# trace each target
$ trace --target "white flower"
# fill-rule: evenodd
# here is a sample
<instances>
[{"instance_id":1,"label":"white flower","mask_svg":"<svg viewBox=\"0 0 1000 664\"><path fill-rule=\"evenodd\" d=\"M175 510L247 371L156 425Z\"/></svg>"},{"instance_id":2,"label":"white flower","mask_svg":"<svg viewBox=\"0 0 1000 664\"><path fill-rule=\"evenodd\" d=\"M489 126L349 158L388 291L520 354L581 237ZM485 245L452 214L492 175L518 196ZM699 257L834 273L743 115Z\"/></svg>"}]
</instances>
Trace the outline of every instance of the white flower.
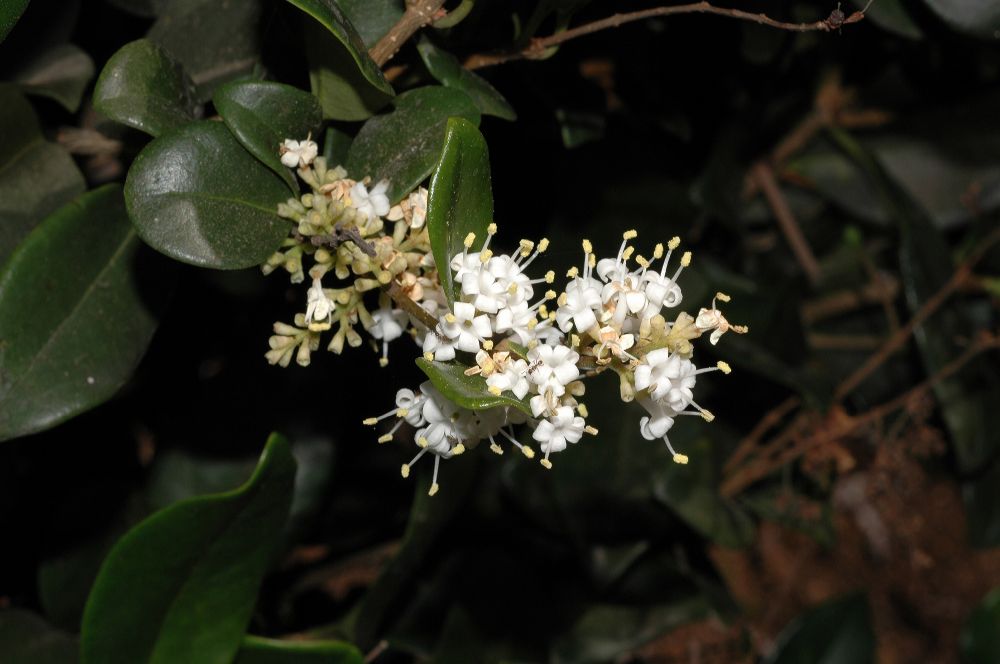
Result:
<instances>
[{"instance_id":1,"label":"white flower","mask_svg":"<svg viewBox=\"0 0 1000 664\"><path fill-rule=\"evenodd\" d=\"M473 303L478 310L488 313L495 313L507 304L507 294L505 285L494 276L484 265L480 264L475 270L464 270L461 286L463 295Z\"/></svg>"},{"instance_id":2,"label":"white flower","mask_svg":"<svg viewBox=\"0 0 1000 664\"><path fill-rule=\"evenodd\" d=\"M519 343L526 345L534 338L534 331L536 324L535 308L529 308L526 302L500 309L494 319L494 331L498 334L511 334L517 336Z\"/></svg>"},{"instance_id":3,"label":"white flower","mask_svg":"<svg viewBox=\"0 0 1000 664\"><path fill-rule=\"evenodd\" d=\"M483 314L476 317L476 307L470 303L455 302L453 313L446 314L441 320L439 326L448 338L455 339L455 349L474 353L479 351L482 341L492 335L492 329L488 315Z\"/></svg>"},{"instance_id":4,"label":"white flower","mask_svg":"<svg viewBox=\"0 0 1000 664\"><path fill-rule=\"evenodd\" d=\"M566 406L558 407L554 415L539 422L533 433L532 437L540 443L540 449L546 454L542 465L551 466L547 463L550 453L564 451L569 443L575 443L579 441L585 429L585 419L574 415L573 408Z\"/></svg>"},{"instance_id":5,"label":"white flower","mask_svg":"<svg viewBox=\"0 0 1000 664\"><path fill-rule=\"evenodd\" d=\"M318 155L318 147L316 143L308 139L302 141L298 141L290 139L285 139L279 149L282 164L290 168L300 167L303 168L312 163Z\"/></svg>"},{"instance_id":6,"label":"white flower","mask_svg":"<svg viewBox=\"0 0 1000 664\"><path fill-rule=\"evenodd\" d=\"M577 364L580 358L579 354L569 347L562 345L539 344L529 351L528 355L529 365L529 380L536 385L541 393L551 390L555 396L560 396L565 393L565 386L579 377L580 373Z\"/></svg>"},{"instance_id":7,"label":"white flower","mask_svg":"<svg viewBox=\"0 0 1000 664\"><path fill-rule=\"evenodd\" d=\"M458 340L458 336L450 337L441 323L439 323L434 330L426 333L422 341L422 349L425 355L431 355L435 360L442 361L448 361L455 358L455 351Z\"/></svg>"},{"instance_id":8,"label":"white flower","mask_svg":"<svg viewBox=\"0 0 1000 664\"><path fill-rule=\"evenodd\" d=\"M692 402L693 396L692 390L696 381L696 369L693 363L682 358L677 354L672 354L666 349L658 349L648 353L634 372L636 390L648 390L652 398L678 412L683 411Z\"/></svg>"},{"instance_id":9,"label":"white flower","mask_svg":"<svg viewBox=\"0 0 1000 664\"><path fill-rule=\"evenodd\" d=\"M638 360L626 351L634 345L634 337L631 333L622 335L618 330L610 326L604 326L599 331L599 336L601 343L596 352L596 358L600 363L604 349L610 349L612 354L620 358L631 360Z\"/></svg>"},{"instance_id":10,"label":"white flower","mask_svg":"<svg viewBox=\"0 0 1000 664\"><path fill-rule=\"evenodd\" d=\"M527 377L528 365L525 360L518 359L516 360L508 360L501 368L490 375L486 380L488 387L497 389L501 392L508 391L512 392L516 398L521 399L526 395L530 387Z\"/></svg>"},{"instance_id":11,"label":"white flower","mask_svg":"<svg viewBox=\"0 0 1000 664\"><path fill-rule=\"evenodd\" d=\"M597 324L597 317L595 312L600 311L603 302L599 282L589 277L577 277L567 286L564 299L560 299L561 304L556 312L556 322L561 331L568 332L573 325L579 333L584 334L592 327Z\"/></svg>"},{"instance_id":12,"label":"white flower","mask_svg":"<svg viewBox=\"0 0 1000 664\"><path fill-rule=\"evenodd\" d=\"M642 417L640 421L640 431L643 437L647 440L655 440L663 438L673 426L676 413L668 407L658 402L652 401L648 399L638 399L639 402L651 415Z\"/></svg>"},{"instance_id":13,"label":"white flower","mask_svg":"<svg viewBox=\"0 0 1000 664\"><path fill-rule=\"evenodd\" d=\"M384 367L388 362L387 356L388 348L388 343L402 336L409 318L403 309L393 309L388 302L372 313L373 323L368 331L374 338L382 341L382 357L380 362Z\"/></svg>"},{"instance_id":14,"label":"white flower","mask_svg":"<svg viewBox=\"0 0 1000 664\"><path fill-rule=\"evenodd\" d=\"M492 256L487 265L487 269L495 280L504 296L504 302L502 306L527 302L533 295L532 283L537 283L545 281L545 279L531 280L523 272L521 267L512 256L508 255Z\"/></svg>"},{"instance_id":15,"label":"white flower","mask_svg":"<svg viewBox=\"0 0 1000 664\"><path fill-rule=\"evenodd\" d=\"M390 183L386 180L380 180L369 192L363 183L357 182L350 191L351 202L358 212L367 216L369 220L387 215L390 209L389 201L385 193Z\"/></svg>"},{"instance_id":16,"label":"white flower","mask_svg":"<svg viewBox=\"0 0 1000 664\"><path fill-rule=\"evenodd\" d=\"M402 416L408 424L414 427L422 427L426 421L423 416L422 411L422 407L427 398L422 392L414 393L411 389L404 388L397 391L396 400L397 408L405 411Z\"/></svg>"},{"instance_id":17,"label":"white flower","mask_svg":"<svg viewBox=\"0 0 1000 664\"><path fill-rule=\"evenodd\" d=\"M314 278L312 285L307 292L307 308L305 316L306 324L311 331L324 331L330 329L332 322L332 315L336 303L326 295L319 278Z\"/></svg>"}]
</instances>

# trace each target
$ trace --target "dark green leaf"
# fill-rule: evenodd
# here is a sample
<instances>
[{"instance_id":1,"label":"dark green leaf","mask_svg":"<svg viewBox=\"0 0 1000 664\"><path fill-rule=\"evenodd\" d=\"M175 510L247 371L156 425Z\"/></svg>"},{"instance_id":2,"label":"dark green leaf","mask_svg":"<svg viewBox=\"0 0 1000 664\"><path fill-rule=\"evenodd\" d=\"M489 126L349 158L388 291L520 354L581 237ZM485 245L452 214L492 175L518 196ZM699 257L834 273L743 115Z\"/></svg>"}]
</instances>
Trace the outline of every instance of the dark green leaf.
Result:
<instances>
[{"instance_id":1,"label":"dark green leaf","mask_svg":"<svg viewBox=\"0 0 1000 664\"><path fill-rule=\"evenodd\" d=\"M251 480L233 491L183 501L154 514L127 533L106 558L88 601L83 618L81 653L84 664L129 662L133 664L218 664L231 661L238 650L254 606L258 588L278 544L291 500L296 466L285 439L272 434Z\"/></svg>"},{"instance_id":2,"label":"dark green leaf","mask_svg":"<svg viewBox=\"0 0 1000 664\"><path fill-rule=\"evenodd\" d=\"M363 40L346 15L334 0L287 0L314 18L328 30L346 49L363 75L375 88L388 95L394 95L392 87L385 78L379 66L369 57Z\"/></svg>"},{"instance_id":3,"label":"dark green leaf","mask_svg":"<svg viewBox=\"0 0 1000 664\"><path fill-rule=\"evenodd\" d=\"M156 17L173 0L105 0L110 4L120 9L138 16L150 18Z\"/></svg>"},{"instance_id":4,"label":"dark green leaf","mask_svg":"<svg viewBox=\"0 0 1000 664\"><path fill-rule=\"evenodd\" d=\"M504 406L514 407L529 415L531 411L527 403L507 395L496 396L487 390L486 381L480 375L468 376L464 373L467 367L458 363L450 363L429 361L424 358L417 358L416 363L427 376L436 389L451 401L463 408L471 410L483 410Z\"/></svg>"},{"instance_id":5,"label":"dark green leaf","mask_svg":"<svg viewBox=\"0 0 1000 664\"><path fill-rule=\"evenodd\" d=\"M99 76L94 92L94 105L97 110L116 121L143 131L155 137L170 129L186 124L195 118L197 105L194 99L194 85L181 66L156 44L146 39L141 39L125 45L110 58Z\"/></svg>"},{"instance_id":6,"label":"dark green leaf","mask_svg":"<svg viewBox=\"0 0 1000 664\"><path fill-rule=\"evenodd\" d=\"M434 46L427 38L423 37L418 45L418 52L431 74L446 87L452 87L463 91L469 96L484 115L491 115L512 121L516 119L516 113L503 96L485 79L463 67L453 55Z\"/></svg>"},{"instance_id":7,"label":"dark green leaf","mask_svg":"<svg viewBox=\"0 0 1000 664\"><path fill-rule=\"evenodd\" d=\"M72 44L63 44L47 51L18 72L15 79L27 93L48 97L56 101L69 111L74 113L78 109L84 92L94 74L94 65L90 57L82 50Z\"/></svg>"},{"instance_id":8,"label":"dark green leaf","mask_svg":"<svg viewBox=\"0 0 1000 664\"><path fill-rule=\"evenodd\" d=\"M392 100L392 95L373 85L358 67L349 49L320 24L309 20L304 27L304 33L312 93L319 99L324 118L351 121L365 120L387 105Z\"/></svg>"},{"instance_id":9,"label":"dark green leaf","mask_svg":"<svg viewBox=\"0 0 1000 664\"><path fill-rule=\"evenodd\" d=\"M1000 588L992 590L973 611L964 624L960 636L959 642L961 654L961 660L963 664L995 664L1000 661Z\"/></svg>"},{"instance_id":10,"label":"dark green leaf","mask_svg":"<svg viewBox=\"0 0 1000 664\"><path fill-rule=\"evenodd\" d=\"M560 109L555 109L555 117L560 127L560 133L564 146L569 149L602 139L605 133L606 123L605 116L596 113Z\"/></svg>"},{"instance_id":11,"label":"dark green leaf","mask_svg":"<svg viewBox=\"0 0 1000 664\"><path fill-rule=\"evenodd\" d=\"M223 2L216 0L173 0L165 5L146 36L165 50L180 63L196 85L199 101L208 100L218 85L245 75L259 62L263 31L259 25L263 10L263 0L246 0Z\"/></svg>"},{"instance_id":12,"label":"dark green leaf","mask_svg":"<svg viewBox=\"0 0 1000 664\"><path fill-rule=\"evenodd\" d=\"M77 653L78 647L76 639L70 635L56 630L49 625L40 617L30 612L18 609L7 609L0 612L0 651L4 664L75 664L78 658Z\"/></svg>"},{"instance_id":13,"label":"dark green leaf","mask_svg":"<svg viewBox=\"0 0 1000 664\"><path fill-rule=\"evenodd\" d=\"M866 10L865 18L873 22L880 27L895 34L912 39L919 39L923 38L923 33L910 16L901 0L880 0L874 3L870 3L865 0L851 0L856 8Z\"/></svg>"},{"instance_id":14,"label":"dark green leaf","mask_svg":"<svg viewBox=\"0 0 1000 664\"><path fill-rule=\"evenodd\" d=\"M796 619L783 630L771 654L764 660L765 664L867 664L874 661L875 641L868 602L863 595L853 595L825 603L810 610Z\"/></svg>"},{"instance_id":15,"label":"dark green leaf","mask_svg":"<svg viewBox=\"0 0 1000 664\"><path fill-rule=\"evenodd\" d=\"M330 167L346 163L348 153L353 137L341 130L335 127L328 127L325 133L325 137L323 143L323 155Z\"/></svg>"},{"instance_id":16,"label":"dark green leaf","mask_svg":"<svg viewBox=\"0 0 1000 664\"><path fill-rule=\"evenodd\" d=\"M166 291L158 284L138 282L150 274L137 272L139 242L126 217L119 185L108 185L87 194L51 215L16 249L0 276L0 441L51 427L99 404L113 396L129 377L141 358L157 324L156 307Z\"/></svg>"},{"instance_id":17,"label":"dark green leaf","mask_svg":"<svg viewBox=\"0 0 1000 664\"><path fill-rule=\"evenodd\" d=\"M279 147L284 139L303 140L309 135L316 134L322 121L320 106L315 97L293 87L273 82L240 81L226 84L219 88L213 97L213 103L228 127L244 147L262 162L283 178L293 193L297 193L299 188L293 172L280 162Z\"/></svg>"},{"instance_id":18,"label":"dark green leaf","mask_svg":"<svg viewBox=\"0 0 1000 664\"><path fill-rule=\"evenodd\" d=\"M390 183L387 195L391 203L397 202L422 182L432 171L439 160L444 141L446 124L450 117L462 117L475 124L479 122L480 114L468 96L460 91L436 86L414 89L394 99L395 109L391 112L371 118L361 129L351 145L346 166L351 177L362 178L370 175L375 182L386 178Z\"/></svg>"},{"instance_id":19,"label":"dark green leaf","mask_svg":"<svg viewBox=\"0 0 1000 664\"><path fill-rule=\"evenodd\" d=\"M271 639L248 635L244 639L236 658L233 664L363 664L363 657L356 647L350 644L338 641L294 641Z\"/></svg>"},{"instance_id":20,"label":"dark green leaf","mask_svg":"<svg viewBox=\"0 0 1000 664\"><path fill-rule=\"evenodd\" d=\"M488 149L485 140L473 124L462 118L450 118L447 124L444 146L429 185L426 222L435 264L442 267L439 271L443 290L450 305L455 299L455 288L452 271L448 267L453 257L463 252L465 239L469 233L475 234L475 241L470 250L482 246L487 236L487 229L493 218L493 201Z\"/></svg>"},{"instance_id":21,"label":"dark green leaf","mask_svg":"<svg viewBox=\"0 0 1000 664\"><path fill-rule=\"evenodd\" d=\"M30 0L5 0L0 6L0 43L4 40L16 23L28 5Z\"/></svg>"},{"instance_id":22,"label":"dark green leaf","mask_svg":"<svg viewBox=\"0 0 1000 664\"><path fill-rule=\"evenodd\" d=\"M370 49L403 15L404 11L403 0L339 0L337 3L357 31L365 46Z\"/></svg>"},{"instance_id":23,"label":"dark green leaf","mask_svg":"<svg viewBox=\"0 0 1000 664\"><path fill-rule=\"evenodd\" d=\"M274 252L288 232L290 224L276 215L276 205L288 198L288 189L280 179L243 148L222 122L200 121L167 133L148 144L134 161L126 182L125 191L129 214L140 236L154 248L178 260L201 266L223 269L237 269L258 265Z\"/></svg>"},{"instance_id":24,"label":"dark green leaf","mask_svg":"<svg viewBox=\"0 0 1000 664\"><path fill-rule=\"evenodd\" d=\"M924 0L927 5L955 29L965 33L987 39L994 39L1000 27L1000 4L981 0Z\"/></svg>"},{"instance_id":25,"label":"dark green leaf","mask_svg":"<svg viewBox=\"0 0 1000 664\"><path fill-rule=\"evenodd\" d=\"M0 126L4 127L0 135L0 266L17 246L43 218L85 191L86 185L82 176L67 152L58 145L45 141L32 107L19 91L13 85L2 85L0 89Z\"/></svg>"}]
</instances>

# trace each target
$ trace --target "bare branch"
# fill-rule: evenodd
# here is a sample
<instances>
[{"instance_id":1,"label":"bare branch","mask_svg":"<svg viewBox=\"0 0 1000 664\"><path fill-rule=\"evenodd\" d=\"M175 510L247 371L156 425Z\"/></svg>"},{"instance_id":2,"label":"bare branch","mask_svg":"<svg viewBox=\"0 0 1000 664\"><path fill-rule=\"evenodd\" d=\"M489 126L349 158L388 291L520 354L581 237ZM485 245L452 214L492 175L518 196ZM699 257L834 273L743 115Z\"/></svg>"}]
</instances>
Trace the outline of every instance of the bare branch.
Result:
<instances>
[{"instance_id":1,"label":"bare branch","mask_svg":"<svg viewBox=\"0 0 1000 664\"><path fill-rule=\"evenodd\" d=\"M407 0L407 6L403 16L368 52L371 57L380 68L390 61L405 42L419 30L430 23L443 17L447 13L442 9L445 0Z\"/></svg>"}]
</instances>

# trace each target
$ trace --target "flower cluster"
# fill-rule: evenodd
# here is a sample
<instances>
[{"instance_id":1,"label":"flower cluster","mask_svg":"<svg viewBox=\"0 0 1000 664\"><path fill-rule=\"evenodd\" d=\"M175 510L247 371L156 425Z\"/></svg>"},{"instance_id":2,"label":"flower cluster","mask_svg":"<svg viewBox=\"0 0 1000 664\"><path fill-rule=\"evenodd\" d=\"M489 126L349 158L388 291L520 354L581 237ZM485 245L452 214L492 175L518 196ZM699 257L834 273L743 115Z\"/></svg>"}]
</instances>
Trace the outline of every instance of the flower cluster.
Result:
<instances>
[{"instance_id":1,"label":"flower cluster","mask_svg":"<svg viewBox=\"0 0 1000 664\"><path fill-rule=\"evenodd\" d=\"M517 427L529 432L542 454L541 465L552 469L551 456L597 431L586 423L587 407L577 400L585 394L583 379L611 368L620 376L622 400L639 402L647 412L638 425L646 440L662 439L678 464L689 460L675 450L667 435L679 415L697 415L710 422L714 416L693 399L697 375L712 371L731 372L726 362L699 369L694 363L692 341L708 331L713 346L726 331L746 333L746 327L730 324L716 305L730 300L721 292L695 317L683 311L666 316L684 300L678 279L693 257L687 251L671 266L680 238L655 246L649 259L635 253L636 230L627 230L615 256L598 259L590 242L583 240L583 264L569 270L564 291L556 293L554 271L532 279L527 270L548 249L549 240L521 240L515 253L498 255L490 248L498 227L490 223L483 238L469 232L461 252L452 256L445 274L454 296L448 297L433 259L425 222L427 192L420 188L392 207L386 196L387 182L352 181L340 167L330 169L309 140L284 142L282 162L294 168L313 191L279 206L279 214L296 223L284 245L264 266L265 273L283 267L296 283L304 280L303 257L312 258L305 312L296 316L295 325L276 323L268 360L286 366L294 354L298 363L307 365L323 331L337 328L328 347L336 352L363 343L354 328L358 322L382 347L382 364L387 363L387 344L408 330L422 349L430 382L397 392L395 409L364 421L371 426L395 420L378 442L390 442L401 428L411 429L419 451L400 471L407 477L413 464L429 453L435 458L430 494L437 494L439 463L488 441L490 449L500 455L508 442L530 459L535 450L517 439ZM455 367L498 405L480 411L461 407L462 395L442 393L433 372ZM347 285L324 289L321 279L330 272ZM378 307L370 310L363 300L368 293L378 293Z\"/></svg>"}]
</instances>

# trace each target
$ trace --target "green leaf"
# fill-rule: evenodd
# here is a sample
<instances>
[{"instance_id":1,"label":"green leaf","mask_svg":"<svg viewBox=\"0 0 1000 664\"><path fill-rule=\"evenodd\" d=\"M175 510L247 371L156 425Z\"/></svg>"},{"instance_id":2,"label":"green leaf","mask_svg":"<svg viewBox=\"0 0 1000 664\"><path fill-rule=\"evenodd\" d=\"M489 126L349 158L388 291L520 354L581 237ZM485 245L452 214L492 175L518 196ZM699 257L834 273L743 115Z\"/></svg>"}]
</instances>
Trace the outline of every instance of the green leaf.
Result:
<instances>
[{"instance_id":1,"label":"green leaf","mask_svg":"<svg viewBox=\"0 0 1000 664\"><path fill-rule=\"evenodd\" d=\"M600 140L604 137L606 128L606 119L603 115L591 112L570 110L559 108L555 109L555 117L560 127L560 134L564 145L567 149L571 149Z\"/></svg>"},{"instance_id":2,"label":"green leaf","mask_svg":"<svg viewBox=\"0 0 1000 664\"><path fill-rule=\"evenodd\" d=\"M369 57L362 37L351 23L346 14L334 0L287 0L292 4L311 16L326 28L345 48L366 80L377 89L387 95L394 95L392 87L385 78L379 66Z\"/></svg>"},{"instance_id":3,"label":"green leaf","mask_svg":"<svg viewBox=\"0 0 1000 664\"><path fill-rule=\"evenodd\" d=\"M371 176L375 182L386 178L390 183L387 195L391 203L396 203L429 176L440 158L445 136L446 123L450 117L462 117L477 125L481 116L470 98L462 92L437 86L414 89L394 99L395 110L372 118L363 125L348 151L346 167L352 177L361 178Z\"/></svg>"},{"instance_id":4,"label":"green leaf","mask_svg":"<svg viewBox=\"0 0 1000 664\"><path fill-rule=\"evenodd\" d=\"M404 0L338 0L338 5L354 27L361 38L365 46L369 49L397 23L404 13Z\"/></svg>"},{"instance_id":5,"label":"green leaf","mask_svg":"<svg viewBox=\"0 0 1000 664\"><path fill-rule=\"evenodd\" d=\"M865 18L872 21L880 27L888 31L907 38L918 40L923 38L923 33L911 17L904 6L902 0L880 0L871 5L867 0L851 0L855 7L866 10Z\"/></svg>"},{"instance_id":6,"label":"green leaf","mask_svg":"<svg viewBox=\"0 0 1000 664\"><path fill-rule=\"evenodd\" d=\"M169 132L149 143L134 161L127 178L125 192L129 214L140 236L155 249L178 260L200 266L221 269L238 269L260 264L274 252L288 232L290 223L276 215L276 205L288 198L288 189L281 180L243 148L222 122L200 121Z\"/></svg>"},{"instance_id":7,"label":"green leaf","mask_svg":"<svg viewBox=\"0 0 1000 664\"><path fill-rule=\"evenodd\" d=\"M458 363L449 363L434 361L429 361L424 358L417 358L417 364L438 391L451 401L463 408L470 410L482 410L505 406L514 407L530 416L532 411L526 402L507 395L497 396L488 391L485 379L478 375L468 376L464 373L467 367Z\"/></svg>"},{"instance_id":8,"label":"green leaf","mask_svg":"<svg viewBox=\"0 0 1000 664\"><path fill-rule=\"evenodd\" d=\"M2 42L7 36L29 4L29 0L4 0L0 5L0 42Z\"/></svg>"},{"instance_id":9,"label":"green leaf","mask_svg":"<svg viewBox=\"0 0 1000 664\"><path fill-rule=\"evenodd\" d=\"M70 44L62 44L46 51L18 72L14 78L26 92L51 98L71 112L77 111L86 88L94 74L94 65L90 57L78 47Z\"/></svg>"},{"instance_id":10,"label":"green leaf","mask_svg":"<svg viewBox=\"0 0 1000 664\"><path fill-rule=\"evenodd\" d=\"M152 515L125 535L106 558L88 600L82 624L81 662L88 664L128 662L132 664L221 664L231 661L238 650L251 615L260 583L278 545L291 501L296 466L284 437L271 435L254 474L244 485L232 491L183 501Z\"/></svg>"},{"instance_id":11,"label":"green leaf","mask_svg":"<svg viewBox=\"0 0 1000 664\"><path fill-rule=\"evenodd\" d=\"M875 641L868 602L863 595L853 595L825 603L804 613L787 626L779 636L773 652L764 660L764 664L867 664L874 661Z\"/></svg>"},{"instance_id":12,"label":"green leaf","mask_svg":"<svg viewBox=\"0 0 1000 664\"><path fill-rule=\"evenodd\" d=\"M156 312L166 290L161 283L139 282L163 267L146 263L147 272L137 272L137 257L141 245L128 222L119 185L108 185L88 193L51 215L17 248L0 275L0 441L52 427L111 398L128 379L144 353L158 322Z\"/></svg>"},{"instance_id":13,"label":"green leaf","mask_svg":"<svg viewBox=\"0 0 1000 664\"><path fill-rule=\"evenodd\" d=\"M314 96L290 86L273 82L240 81L226 84L218 89L213 97L213 103L221 117L240 143L252 154L277 174L284 179L290 190L297 194L299 189L297 181L292 171L280 162L279 147L285 138L301 140L312 134L316 134L322 121L320 105Z\"/></svg>"},{"instance_id":14,"label":"green leaf","mask_svg":"<svg viewBox=\"0 0 1000 664\"><path fill-rule=\"evenodd\" d=\"M929 7L956 30L971 35L986 39L993 39L1000 28L1000 4L978 0L924 0Z\"/></svg>"},{"instance_id":15,"label":"green leaf","mask_svg":"<svg viewBox=\"0 0 1000 664\"><path fill-rule=\"evenodd\" d=\"M455 56L434 46L426 37L422 37L417 47L420 55L431 75L445 86L461 90L469 95L483 115L491 115L510 121L516 120L517 114L503 96L485 79L463 67Z\"/></svg>"},{"instance_id":16,"label":"green leaf","mask_svg":"<svg viewBox=\"0 0 1000 664\"><path fill-rule=\"evenodd\" d=\"M488 149L485 140L473 124L462 118L452 118L448 120L443 150L429 185L426 222L435 264L441 267L439 274L449 305L455 301L455 289L452 270L448 268L454 256L463 252L465 239L469 233L475 233L475 241L471 249L482 246L487 236L487 229L493 218L493 200Z\"/></svg>"},{"instance_id":17,"label":"green leaf","mask_svg":"<svg viewBox=\"0 0 1000 664\"><path fill-rule=\"evenodd\" d=\"M310 21L304 27L304 36L309 69L311 91L318 98L326 119L353 121L365 120L387 105L392 100L392 95L373 85L358 67L349 49L336 39L320 24Z\"/></svg>"},{"instance_id":18,"label":"green leaf","mask_svg":"<svg viewBox=\"0 0 1000 664\"><path fill-rule=\"evenodd\" d=\"M962 628L959 639L961 658L962 664L995 664L1000 661L1000 587L991 591L973 611L966 621Z\"/></svg>"},{"instance_id":19,"label":"green leaf","mask_svg":"<svg viewBox=\"0 0 1000 664\"><path fill-rule=\"evenodd\" d=\"M160 46L182 65L196 85L199 102L209 99L217 86L245 75L259 62L263 31L260 25L264 0L245 0L226 2L215 0L173 0L164 6L147 35L149 39Z\"/></svg>"},{"instance_id":20,"label":"green leaf","mask_svg":"<svg viewBox=\"0 0 1000 664\"><path fill-rule=\"evenodd\" d=\"M347 156L353 137L345 132L335 127L327 127L323 143L323 155L326 160L329 167L346 163Z\"/></svg>"},{"instance_id":21,"label":"green leaf","mask_svg":"<svg viewBox=\"0 0 1000 664\"><path fill-rule=\"evenodd\" d=\"M294 641L271 639L249 635L244 638L234 664L363 664L363 656L354 645L338 641Z\"/></svg>"},{"instance_id":22,"label":"green leaf","mask_svg":"<svg viewBox=\"0 0 1000 664\"><path fill-rule=\"evenodd\" d=\"M69 154L61 146L45 141L33 108L15 86L3 84L0 88L0 124L4 129L0 134L0 266L18 245L43 218L85 191L86 183Z\"/></svg>"},{"instance_id":23,"label":"green leaf","mask_svg":"<svg viewBox=\"0 0 1000 664\"><path fill-rule=\"evenodd\" d=\"M186 124L195 118L197 107L194 85L180 65L155 43L145 38L127 44L112 55L103 69L96 84L93 97L95 109L116 121L156 137L170 129Z\"/></svg>"},{"instance_id":24,"label":"green leaf","mask_svg":"<svg viewBox=\"0 0 1000 664\"><path fill-rule=\"evenodd\" d=\"M28 611L17 609L0 610L0 651L4 664L76 664L78 647L76 639L71 635L55 630L40 617Z\"/></svg>"}]
</instances>

